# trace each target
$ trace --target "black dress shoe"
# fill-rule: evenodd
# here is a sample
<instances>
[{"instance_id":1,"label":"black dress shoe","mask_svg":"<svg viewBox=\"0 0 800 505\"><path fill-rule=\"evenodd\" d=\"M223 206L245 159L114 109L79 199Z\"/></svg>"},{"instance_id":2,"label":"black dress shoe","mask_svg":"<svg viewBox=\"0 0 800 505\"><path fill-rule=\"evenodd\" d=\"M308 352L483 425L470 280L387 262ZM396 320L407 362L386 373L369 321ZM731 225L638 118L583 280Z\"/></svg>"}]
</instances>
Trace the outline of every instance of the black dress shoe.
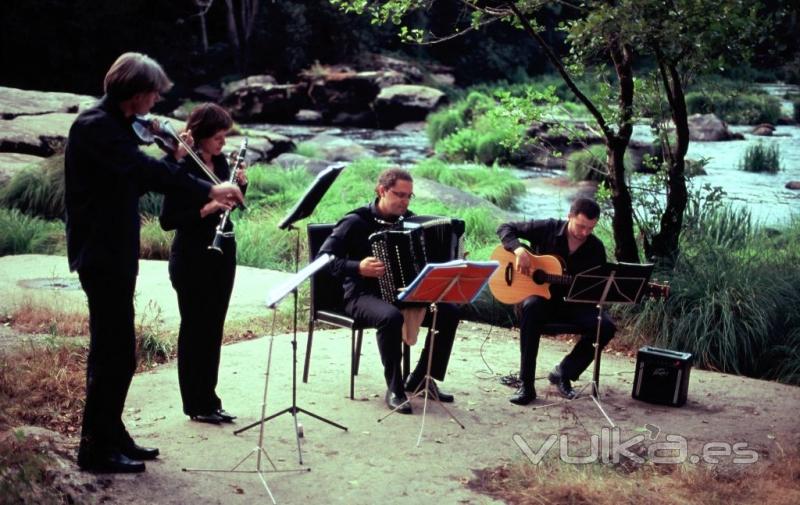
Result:
<instances>
[{"instance_id":1,"label":"black dress shoe","mask_svg":"<svg viewBox=\"0 0 800 505\"><path fill-rule=\"evenodd\" d=\"M397 394L388 390L387 391L385 401L390 410L394 410L401 414L412 414L412 410L411 405L404 393Z\"/></svg>"},{"instance_id":2,"label":"black dress shoe","mask_svg":"<svg viewBox=\"0 0 800 505\"><path fill-rule=\"evenodd\" d=\"M131 441L128 445L122 448L120 452L125 456L130 459L143 461L144 460L154 460L159 454L159 448L149 448L140 446Z\"/></svg>"},{"instance_id":3,"label":"black dress shoe","mask_svg":"<svg viewBox=\"0 0 800 505\"><path fill-rule=\"evenodd\" d=\"M231 414L220 408L215 411L215 414L219 416L221 418L222 422L229 423L233 423L233 421L238 417Z\"/></svg>"},{"instance_id":4,"label":"black dress shoe","mask_svg":"<svg viewBox=\"0 0 800 505\"><path fill-rule=\"evenodd\" d=\"M198 415L190 415L190 420L203 423L214 424L220 424L223 422L223 418L216 412L211 412L213 413Z\"/></svg>"},{"instance_id":5,"label":"black dress shoe","mask_svg":"<svg viewBox=\"0 0 800 505\"><path fill-rule=\"evenodd\" d=\"M561 396L567 399L574 399L577 395L571 384L571 381L562 375L560 367L556 366L553 371L548 374L548 379L550 383L556 386L558 391Z\"/></svg>"},{"instance_id":6,"label":"black dress shoe","mask_svg":"<svg viewBox=\"0 0 800 505\"><path fill-rule=\"evenodd\" d=\"M510 402L519 405L527 405L536 399L536 392L534 386L531 384L523 384L509 399Z\"/></svg>"},{"instance_id":7,"label":"black dress shoe","mask_svg":"<svg viewBox=\"0 0 800 505\"><path fill-rule=\"evenodd\" d=\"M146 470L145 464L140 461L136 461L117 451L113 451L105 455L79 454L78 459L78 465L83 470L98 473L140 473Z\"/></svg>"},{"instance_id":8,"label":"black dress shoe","mask_svg":"<svg viewBox=\"0 0 800 505\"><path fill-rule=\"evenodd\" d=\"M428 389L429 395L433 398L445 403L451 403L455 400L453 395L439 389L434 379L432 379L427 383L429 384ZM413 374L410 374L405 383L404 386L405 391L410 392L416 392L422 380L415 379Z\"/></svg>"}]
</instances>

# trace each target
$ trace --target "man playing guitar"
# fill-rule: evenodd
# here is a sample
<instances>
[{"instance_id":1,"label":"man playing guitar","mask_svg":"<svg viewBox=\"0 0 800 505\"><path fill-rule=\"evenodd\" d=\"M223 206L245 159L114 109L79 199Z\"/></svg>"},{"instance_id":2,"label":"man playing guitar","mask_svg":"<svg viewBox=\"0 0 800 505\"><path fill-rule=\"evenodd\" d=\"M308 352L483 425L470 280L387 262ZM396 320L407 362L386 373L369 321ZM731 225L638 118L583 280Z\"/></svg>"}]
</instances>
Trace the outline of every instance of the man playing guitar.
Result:
<instances>
[{"instance_id":1,"label":"man playing guitar","mask_svg":"<svg viewBox=\"0 0 800 505\"><path fill-rule=\"evenodd\" d=\"M575 392L571 384L592 363L597 319L597 310L593 305L564 302L568 286L553 284L548 291L550 296L535 294L524 299L520 311L520 378L523 384L509 400L513 403L526 406L536 398L534 385L536 360L542 326L549 322L570 322L581 327L583 331L580 339L572 350L548 376L549 381L557 387L560 394L566 398L574 398ZM520 243L520 239L528 240L534 254L559 256L564 262L564 273L574 275L606 262L605 246L592 232L599 219L600 209L595 201L585 198L577 198L572 204L566 221L552 219L505 223L498 228L497 233L505 250L514 252L516 271L525 276L533 275L531 252ZM600 327L600 338L601 350L614 336L616 328L609 316L603 312Z\"/></svg>"}]
</instances>

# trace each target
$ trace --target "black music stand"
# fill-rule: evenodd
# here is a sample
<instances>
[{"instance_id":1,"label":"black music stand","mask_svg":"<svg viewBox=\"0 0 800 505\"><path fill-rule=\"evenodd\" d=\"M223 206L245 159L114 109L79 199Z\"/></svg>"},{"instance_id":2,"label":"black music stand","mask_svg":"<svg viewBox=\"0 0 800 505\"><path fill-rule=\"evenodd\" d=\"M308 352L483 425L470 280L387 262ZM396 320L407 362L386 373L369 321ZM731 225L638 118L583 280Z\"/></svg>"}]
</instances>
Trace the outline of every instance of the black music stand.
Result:
<instances>
[{"instance_id":1,"label":"black music stand","mask_svg":"<svg viewBox=\"0 0 800 505\"><path fill-rule=\"evenodd\" d=\"M435 343L438 303L442 302L459 304L470 303L477 297L499 265L498 261L479 262L460 260L456 260L444 263L428 263L415 279L398 295L398 301L407 303L418 302L430 303L432 317L426 374L413 394L389 413L377 420L380 422L394 413L413 398L424 395L424 401L421 425L416 445L419 447L423 433L430 387L432 360ZM433 398L461 428L465 429L464 425L443 404L437 396Z\"/></svg>"},{"instance_id":2,"label":"black music stand","mask_svg":"<svg viewBox=\"0 0 800 505\"><path fill-rule=\"evenodd\" d=\"M293 293L294 303L292 343L292 405L274 414L257 421L234 432L235 436L257 425L262 424L285 413L289 413L293 416L298 450L299 464L303 464L302 453L299 440L300 434L297 419L297 413L302 412L312 417L345 431L349 430L344 426L297 406L296 398L297 390L297 339L298 299L297 286L319 269L326 265L333 258L325 255L328 259L323 263L318 260L313 262L302 270L298 271L300 248L299 229L293 226L294 223L311 215L316 206L339 174L346 167L342 162L330 166L318 174L315 180L282 221L278 225L279 229L296 231L295 250L295 276L286 283L272 292L267 302L268 306L273 307L289 293Z\"/></svg>"},{"instance_id":3,"label":"black music stand","mask_svg":"<svg viewBox=\"0 0 800 505\"><path fill-rule=\"evenodd\" d=\"M265 473L293 472L307 472L312 470L310 468L283 470L278 470L275 464L267 452L263 445L264 435L264 423L261 423L259 434L258 443L245 457L240 460L230 470L210 469L201 469L183 468L182 471L189 472L244 473L253 473L257 474L269 497L273 504L277 503L268 485L264 476ZM274 332L276 316L276 311L275 306L272 306L273 312L273 319L268 354L264 389L261 410L261 416L264 417L267 403L267 395L274 337ZM256 455L256 466L255 470L239 470L238 468L254 454ZM273 470L262 470L262 455L270 464Z\"/></svg>"},{"instance_id":4,"label":"black music stand","mask_svg":"<svg viewBox=\"0 0 800 505\"><path fill-rule=\"evenodd\" d=\"M565 300L571 302L595 304L598 310L594 358L594 366L591 397L613 428L614 423L605 412L598 400L599 393L600 353L600 331L602 319L603 306L612 304L634 304L639 302L646 291L647 283L653 271L654 264L614 263L605 263L575 275Z\"/></svg>"}]
</instances>

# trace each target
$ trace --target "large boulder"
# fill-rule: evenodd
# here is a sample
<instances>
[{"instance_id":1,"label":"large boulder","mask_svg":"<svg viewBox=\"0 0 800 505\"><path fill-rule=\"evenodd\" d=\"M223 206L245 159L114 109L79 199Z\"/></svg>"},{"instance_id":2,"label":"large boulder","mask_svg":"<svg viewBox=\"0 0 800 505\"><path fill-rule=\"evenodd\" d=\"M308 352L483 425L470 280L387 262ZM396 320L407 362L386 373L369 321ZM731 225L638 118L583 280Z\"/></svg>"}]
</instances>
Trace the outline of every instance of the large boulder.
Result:
<instances>
[{"instance_id":1,"label":"large boulder","mask_svg":"<svg viewBox=\"0 0 800 505\"><path fill-rule=\"evenodd\" d=\"M287 170L302 168L314 176L331 165L331 161L313 158L293 153L284 153L273 160L273 163Z\"/></svg>"},{"instance_id":2,"label":"large boulder","mask_svg":"<svg viewBox=\"0 0 800 505\"><path fill-rule=\"evenodd\" d=\"M771 124L767 123L763 123L754 127L754 128L750 133L757 136L772 136L775 130L775 126Z\"/></svg>"},{"instance_id":3,"label":"large boulder","mask_svg":"<svg viewBox=\"0 0 800 505\"><path fill-rule=\"evenodd\" d=\"M786 183L785 187L786 189L795 190L800 190L800 180L798 181L790 181Z\"/></svg>"},{"instance_id":4,"label":"large boulder","mask_svg":"<svg viewBox=\"0 0 800 505\"><path fill-rule=\"evenodd\" d=\"M264 76L255 76L227 85L220 103L229 110L235 120L245 122L287 122L293 119L296 114L304 104L306 86L291 84L277 84Z\"/></svg>"},{"instance_id":5,"label":"large boulder","mask_svg":"<svg viewBox=\"0 0 800 505\"><path fill-rule=\"evenodd\" d=\"M97 101L96 97L59 92L46 92L5 87L0 87L0 118L5 119L12 119L18 116L27 115L38 115L57 112L68 113L76 113L87 108Z\"/></svg>"},{"instance_id":6,"label":"large boulder","mask_svg":"<svg viewBox=\"0 0 800 505\"><path fill-rule=\"evenodd\" d=\"M498 217L505 221L511 220L517 216L499 207L485 199L475 195L450 186L445 185L433 180L420 177L414 177L414 190L415 196L423 198L434 199L439 201L450 207L463 208L485 207L491 210L493 215Z\"/></svg>"},{"instance_id":7,"label":"large boulder","mask_svg":"<svg viewBox=\"0 0 800 505\"><path fill-rule=\"evenodd\" d=\"M370 152L365 148L351 140L326 133L322 133L305 142L310 145L319 156L321 158L332 161L351 161L369 156Z\"/></svg>"},{"instance_id":8,"label":"large boulder","mask_svg":"<svg viewBox=\"0 0 800 505\"><path fill-rule=\"evenodd\" d=\"M392 70L372 71L365 71L357 72L345 67L322 67L314 74L308 72L302 75L307 79L308 93L311 107L321 112L324 121L334 124L349 124L361 126L374 127L376 122L372 106L373 102L383 88L399 83L405 82L405 78L400 74Z\"/></svg>"},{"instance_id":9,"label":"large boulder","mask_svg":"<svg viewBox=\"0 0 800 505\"><path fill-rule=\"evenodd\" d=\"M76 118L76 114L64 113L49 113L38 115L21 115L10 120L2 121L2 128L0 128L0 152L13 152L45 157L58 153L63 152L70 127Z\"/></svg>"},{"instance_id":10,"label":"large boulder","mask_svg":"<svg viewBox=\"0 0 800 505\"><path fill-rule=\"evenodd\" d=\"M743 139L742 134L735 134L730 131L727 124L719 118L713 114L693 114L688 119L690 134L690 140L695 141L715 141L738 140Z\"/></svg>"},{"instance_id":11,"label":"large boulder","mask_svg":"<svg viewBox=\"0 0 800 505\"><path fill-rule=\"evenodd\" d=\"M378 121L378 125L382 128L392 128L402 123L424 120L428 114L447 102L447 97L442 91L427 86L415 85L401 85L392 86L382 89L376 98L374 108Z\"/></svg>"}]
</instances>

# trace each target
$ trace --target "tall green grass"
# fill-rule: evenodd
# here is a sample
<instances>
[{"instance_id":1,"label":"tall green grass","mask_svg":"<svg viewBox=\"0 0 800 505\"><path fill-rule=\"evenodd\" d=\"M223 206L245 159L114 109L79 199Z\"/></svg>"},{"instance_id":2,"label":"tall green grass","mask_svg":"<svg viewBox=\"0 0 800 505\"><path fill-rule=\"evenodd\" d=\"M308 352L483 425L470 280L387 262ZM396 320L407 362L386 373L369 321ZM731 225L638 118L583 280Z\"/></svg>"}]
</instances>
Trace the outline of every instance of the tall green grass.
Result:
<instances>
[{"instance_id":1,"label":"tall green grass","mask_svg":"<svg viewBox=\"0 0 800 505\"><path fill-rule=\"evenodd\" d=\"M771 173L776 173L781 170L780 157L780 149L777 144L773 144L765 146L762 142L747 147L746 151L740 163L740 169L748 172Z\"/></svg>"},{"instance_id":2,"label":"tall green grass","mask_svg":"<svg viewBox=\"0 0 800 505\"><path fill-rule=\"evenodd\" d=\"M800 220L795 220L788 228L776 233L756 228L747 213L724 207L716 211L704 214L695 224L684 231L680 253L671 271L665 272L671 282L671 294L665 302L651 302L624 310L623 317L631 326L634 342L645 342L676 350L692 352L699 366L722 371L777 380L800 385L800 289L800 269L795 268L800 258Z\"/></svg>"},{"instance_id":3,"label":"tall green grass","mask_svg":"<svg viewBox=\"0 0 800 505\"><path fill-rule=\"evenodd\" d=\"M481 197L504 209L511 208L515 197L525 192L525 185L508 170L495 166L489 167L471 164L459 165L447 164L437 159L429 159L421 162L413 168L413 175L431 179L448 186L454 187Z\"/></svg>"},{"instance_id":4,"label":"tall green grass","mask_svg":"<svg viewBox=\"0 0 800 505\"><path fill-rule=\"evenodd\" d=\"M56 155L28 167L15 175L0 192L0 207L14 208L30 215L42 217L46 219L59 219L64 217L64 155Z\"/></svg>"},{"instance_id":5,"label":"tall green grass","mask_svg":"<svg viewBox=\"0 0 800 505\"><path fill-rule=\"evenodd\" d=\"M17 209L0 208L0 255L23 254L64 254L66 250L64 225L59 221L48 221L35 217L28 216Z\"/></svg>"}]
</instances>

